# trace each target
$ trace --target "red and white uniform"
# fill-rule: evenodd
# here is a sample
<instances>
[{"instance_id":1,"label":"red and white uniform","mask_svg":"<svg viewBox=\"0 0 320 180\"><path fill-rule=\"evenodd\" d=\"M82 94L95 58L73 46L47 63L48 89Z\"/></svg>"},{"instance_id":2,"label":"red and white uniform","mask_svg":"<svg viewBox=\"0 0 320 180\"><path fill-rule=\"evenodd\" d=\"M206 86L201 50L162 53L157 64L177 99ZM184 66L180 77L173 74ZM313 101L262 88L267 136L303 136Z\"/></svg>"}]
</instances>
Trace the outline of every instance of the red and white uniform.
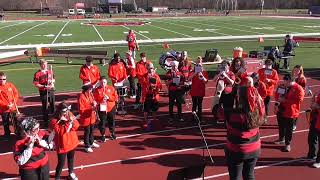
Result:
<instances>
[{"instance_id":1,"label":"red and white uniform","mask_svg":"<svg viewBox=\"0 0 320 180\"><path fill-rule=\"evenodd\" d=\"M80 118L79 117L79 122L81 126L86 127L95 123L96 121L96 114L93 108L94 97L87 92L83 93L81 93L78 99L78 106Z\"/></svg>"},{"instance_id":2,"label":"red and white uniform","mask_svg":"<svg viewBox=\"0 0 320 180\"><path fill-rule=\"evenodd\" d=\"M167 72L165 76L166 78L166 80L170 81L174 79L172 78L180 77L180 81L179 85L175 85L174 83L169 84L169 91L179 91L183 90L183 86L185 81L184 76L181 72L178 71L174 72L171 70Z\"/></svg>"},{"instance_id":3,"label":"red and white uniform","mask_svg":"<svg viewBox=\"0 0 320 180\"><path fill-rule=\"evenodd\" d=\"M284 96L284 100L281 101L279 107L279 109L282 109L281 115L286 118L296 118L298 117L300 113L301 103L303 102L304 96L305 95L304 90L299 84L295 83L291 86L290 85L290 89ZM279 94L277 93L276 93L275 98L278 102L279 98Z\"/></svg>"},{"instance_id":4,"label":"red and white uniform","mask_svg":"<svg viewBox=\"0 0 320 180\"><path fill-rule=\"evenodd\" d=\"M72 125L69 123L71 123L71 119L69 117L68 122L59 123L59 120L54 118L54 119L51 120L50 127L55 133L54 141L56 148L57 153L59 154L63 154L73 150L77 147L79 143L78 136L76 131L79 127L80 125L78 121L76 120L74 120ZM68 132L69 127L71 127L69 131ZM71 118L76 118L72 115L73 117Z\"/></svg>"},{"instance_id":5,"label":"red and white uniform","mask_svg":"<svg viewBox=\"0 0 320 180\"><path fill-rule=\"evenodd\" d=\"M132 78L136 77L136 63L133 57L128 58L126 59L127 61L128 66L127 69L127 74L129 77L129 74Z\"/></svg>"},{"instance_id":6,"label":"red and white uniform","mask_svg":"<svg viewBox=\"0 0 320 180\"><path fill-rule=\"evenodd\" d=\"M279 80L278 74L276 70L273 69L269 69L263 68L258 70L259 80L265 83L267 92L266 91L266 96L273 96L274 92L274 89ZM269 81L266 80L269 79Z\"/></svg>"},{"instance_id":7,"label":"red and white uniform","mask_svg":"<svg viewBox=\"0 0 320 180\"><path fill-rule=\"evenodd\" d=\"M143 83L143 79L146 74L148 73L147 66L147 65L152 62L149 60L148 60L145 62L144 63L141 59L136 65L136 77L138 78L138 82L141 84Z\"/></svg>"},{"instance_id":8,"label":"red and white uniform","mask_svg":"<svg viewBox=\"0 0 320 180\"><path fill-rule=\"evenodd\" d=\"M49 80L51 80L51 82L54 80L55 76L53 72L54 71L48 70L38 70L34 75L33 84L37 87L39 84L45 86L50 85ZM39 90L42 91L46 90L48 89L44 87L40 87Z\"/></svg>"},{"instance_id":9,"label":"red and white uniform","mask_svg":"<svg viewBox=\"0 0 320 180\"><path fill-rule=\"evenodd\" d=\"M205 87L206 82L204 82L204 81L200 79L198 75L195 75L192 79L192 83L190 93L191 97L192 96L204 97L205 95L205 89L206 85ZM208 79L208 73L206 71L202 71L202 73L204 77L204 78ZM193 71L190 75L192 76L193 72L194 73Z\"/></svg>"},{"instance_id":10,"label":"red and white uniform","mask_svg":"<svg viewBox=\"0 0 320 180\"><path fill-rule=\"evenodd\" d=\"M162 89L162 85L160 77L156 74L150 75L152 74L147 74L143 77L142 84L142 102L145 102L147 95L152 95L152 96L156 102L159 102L160 98L159 91ZM153 86L155 86L153 90L151 88L150 90L151 84L149 80L151 78L155 78L156 80L156 84Z\"/></svg>"},{"instance_id":11,"label":"red and white uniform","mask_svg":"<svg viewBox=\"0 0 320 180\"><path fill-rule=\"evenodd\" d=\"M181 61L179 68L178 68L181 73L182 71L182 75L183 74L185 79L188 79L189 76L192 71L192 67L191 63L188 62L188 63L184 65L183 61L182 63Z\"/></svg>"},{"instance_id":12,"label":"red and white uniform","mask_svg":"<svg viewBox=\"0 0 320 180\"><path fill-rule=\"evenodd\" d=\"M28 146L30 139L29 137L25 137L25 138L16 142L13 155L14 155L14 159L17 163L19 165L19 169L31 170L40 168L44 166L48 163L48 156L45 152L45 151L43 147L39 145L38 141L35 142L33 148L29 150ZM45 132L41 130L38 133L39 140L40 139L42 139L45 134Z\"/></svg>"},{"instance_id":13,"label":"red and white uniform","mask_svg":"<svg viewBox=\"0 0 320 180\"><path fill-rule=\"evenodd\" d=\"M136 36L134 32L132 32L128 34L126 40L128 43L128 47L129 51L134 51L136 47Z\"/></svg>"},{"instance_id":14,"label":"red and white uniform","mask_svg":"<svg viewBox=\"0 0 320 180\"><path fill-rule=\"evenodd\" d=\"M112 86L107 86L109 85L105 86L106 87L101 86L94 91L93 94L95 99L98 104L105 103L107 104L107 112L111 112L112 110L116 105L116 101L118 101L118 96L116 91L114 87ZM107 96L108 96L107 102L104 101L104 97Z\"/></svg>"},{"instance_id":15,"label":"red and white uniform","mask_svg":"<svg viewBox=\"0 0 320 180\"><path fill-rule=\"evenodd\" d=\"M4 113L5 112L13 112L17 110L16 107L16 106L11 107L11 109L8 108L8 105L12 103L13 104L15 103L13 102L18 102L19 95L18 91L14 85L11 83L7 82L3 85L0 85L0 114Z\"/></svg>"},{"instance_id":16,"label":"red and white uniform","mask_svg":"<svg viewBox=\"0 0 320 180\"><path fill-rule=\"evenodd\" d=\"M115 82L120 82L126 79L127 79L127 73L125 65L121 62L113 62L115 63L111 63L108 70L108 75L112 82L112 84L117 83Z\"/></svg>"},{"instance_id":17,"label":"red and white uniform","mask_svg":"<svg viewBox=\"0 0 320 180\"><path fill-rule=\"evenodd\" d=\"M95 65L93 65L89 66L85 64L86 65L84 65L80 68L80 72L79 77L83 82L83 84L86 84L90 82L91 85L95 85L98 81L100 78L100 69Z\"/></svg>"}]
</instances>

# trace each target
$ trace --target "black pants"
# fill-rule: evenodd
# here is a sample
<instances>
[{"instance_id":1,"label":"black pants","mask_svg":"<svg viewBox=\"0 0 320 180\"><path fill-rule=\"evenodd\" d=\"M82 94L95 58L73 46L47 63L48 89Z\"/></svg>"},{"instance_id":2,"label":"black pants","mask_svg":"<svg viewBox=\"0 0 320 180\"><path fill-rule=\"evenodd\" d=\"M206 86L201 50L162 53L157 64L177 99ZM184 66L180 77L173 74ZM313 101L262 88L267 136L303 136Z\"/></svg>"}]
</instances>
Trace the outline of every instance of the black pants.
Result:
<instances>
[{"instance_id":1,"label":"black pants","mask_svg":"<svg viewBox=\"0 0 320 180\"><path fill-rule=\"evenodd\" d=\"M66 156L67 158L68 164L68 168L69 174L74 172L74 160L75 150L72 150L66 153L61 154L57 154L58 158L58 163L56 167L56 171L55 176L56 179L60 178L60 176L62 171L63 165L64 167Z\"/></svg>"},{"instance_id":2,"label":"black pants","mask_svg":"<svg viewBox=\"0 0 320 180\"><path fill-rule=\"evenodd\" d=\"M94 124L92 124L90 125L85 127L84 130L84 140L85 148L88 148L92 146L90 145L92 145L94 141L94 137L93 133L94 129Z\"/></svg>"},{"instance_id":3,"label":"black pants","mask_svg":"<svg viewBox=\"0 0 320 180\"><path fill-rule=\"evenodd\" d=\"M171 118L173 118L173 110L174 104L176 104L178 111L178 118L181 119L182 117L182 106L184 91L180 90L181 91L169 91L169 113Z\"/></svg>"},{"instance_id":4,"label":"black pants","mask_svg":"<svg viewBox=\"0 0 320 180\"><path fill-rule=\"evenodd\" d=\"M111 111L106 113L104 112L99 111L98 113L100 120L98 127L99 127L99 130L102 136L106 135L105 134L106 128L105 129L106 122L108 123L108 127L111 134L114 134L115 130L115 116L116 108L114 107Z\"/></svg>"},{"instance_id":5,"label":"black pants","mask_svg":"<svg viewBox=\"0 0 320 180\"><path fill-rule=\"evenodd\" d=\"M264 100L265 110L266 117L267 115L268 117L269 107L271 97L270 96L266 96Z\"/></svg>"},{"instance_id":6,"label":"black pants","mask_svg":"<svg viewBox=\"0 0 320 180\"><path fill-rule=\"evenodd\" d=\"M308 137L308 142L309 148L308 155L306 155L310 158L317 157L316 161L317 163L320 162L320 132L315 129L315 120L313 120L310 125Z\"/></svg>"},{"instance_id":7,"label":"black pants","mask_svg":"<svg viewBox=\"0 0 320 180\"><path fill-rule=\"evenodd\" d=\"M129 91L131 92L129 92L131 96L136 95L135 92L135 78L131 76L129 78L128 76L129 84L129 88L130 86Z\"/></svg>"},{"instance_id":8,"label":"black pants","mask_svg":"<svg viewBox=\"0 0 320 180\"><path fill-rule=\"evenodd\" d=\"M192 96L192 111L196 112L197 110L197 114L198 116L200 121L202 121L202 105L203 97L201 96Z\"/></svg>"},{"instance_id":9,"label":"black pants","mask_svg":"<svg viewBox=\"0 0 320 180\"><path fill-rule=\"evenodd\" d=\"M296 119L292 118L287 118L280 116L282 115L277 114L277 118L279 129L279 140L285 140L285 144L288 145L290 145L292 140L293 131L294 121Z\"/></svg>"},{"instance_id":10,"label":"black pants","mask_svg":"<svg viewBox=\"0 0 320 180\"><path fill-rule=\"evenodd\" d=\"M253 180L255 179L254 172L254 168L258 159L259 158L245 159L241 159L235 158L235 159L231 157L227 157L227 161L229 174L230 180L241 180L242 178L245 180Z\"/></svg>"},{"instance_id":11,"label":"black pants","mask_svg":"<svg viewBox=\"0 0 320 180\"><path fill-rule=\"evenodd\" d=\"M140 102L140 101L142 93L142 87L140 83L138 81L137 85L136 100L136 102L134 103L139 104Z\"/></svg>"},{"instance_id":12,"label":"black pants","mask_svg":"<svg viewBox=\"0 0 320 180\"><path fill-rule=\"evenodd\" d=\"M44 91L39 91L40 97L42 104L42 110L43 118L46 124L48 124L49 119L48 115L50 109L50 113L54 113L55 109L55 99L54 90L48 90L48 99L47 98L47 90L42 90ZM48 100L48 102L46 101Z\"/></svg>"},{"instance_id":13,"label":"black pants","mask_svg":"<svg viewBox=\"0 0 320 180\"><path fill-rule=\"evenodd\" d=\"M49 180L49 163L47 163L47 164L39 168L35 169L28 170L20 169L19 171L21 178L21 180Z\"/></svg>"}]
</instances>

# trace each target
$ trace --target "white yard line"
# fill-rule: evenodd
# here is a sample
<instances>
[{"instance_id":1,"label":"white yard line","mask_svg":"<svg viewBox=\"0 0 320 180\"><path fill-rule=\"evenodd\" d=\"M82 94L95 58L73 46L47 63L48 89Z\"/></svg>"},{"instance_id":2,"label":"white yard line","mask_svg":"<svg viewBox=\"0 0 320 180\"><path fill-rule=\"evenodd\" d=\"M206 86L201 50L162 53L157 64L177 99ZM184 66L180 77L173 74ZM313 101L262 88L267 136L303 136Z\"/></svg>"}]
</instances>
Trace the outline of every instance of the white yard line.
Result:
<instances>
[{"instance_id":1,"label":"white yard line","mask_svg":"<svg viewBox=\"0 0 320 180\"><path fill-rule=\"evenodd\" d=\"M162 39L142 40L138 40L138 43L141 44L155 43L159 43L168 42L166 43L175 42L179 42L198 41L196 42L202 41L223 40L235 40L233 41L244 39L257 39L261 37L266 38L283 38L283 37L288 34L266 34L262 35L252 35L230 36L224 36L204 37L200 37L178 38L170 38ZM84 46L88 46L109 45L125 45L128 43L127 42L123 40L118 40L120 41L116 41L94 42L87 42L67 43L45 44L40 44L20 45L16 45L0 46L0 50L15 49L34 48L39 46L46 47L67 47ZM320 33L301 33L299 34L291 34L294 36L320 36Z\"/></svg>"},{"instance_id":2,"label":"white yard line","mask_svg":"<svg viewBox=\"0 0 320 180\"><path fill-rule=\"evenodd\" d=\"M4 29L5 28L14 26L26 23L27 22L19 22L21 23L13 24L1 27L0 29Z\"/></svg>"},{"instance_id":3,"label":"white yard line","mask_svg":"<svg viewBox=\"0 0 320 180\"><path fill-rule=\"evenodd\" d=\"M98 35L102 41L102 42L106 42L105 41L97 29L93 23L92 25ZM91 22L91 20L87 20L89 21L90 24Z\"/></svg>"},{"instance_id":4,"label":"white yard line","mask_svg":"<svg viewBox=\"0 0 320 180\"><path fill-rule=\"evenodd\" d=\"M56 36L54 40L53 40L51 44L54 44L55 42L58 38L65 28L71 21L66 22L65 24L60 31Z\"/></svg>"},{"instance_id":5,"label":"white yard line","mask_svg":"<svg viewBox=\"0 0 320 180\"><path fill-rule=\"evenodd\" d=\"M156 26L151 24L146 24L149 26L150 26L160 29L170 32L181 35L191 38L192 38L192 36L181 33L174 31L164 28Z\"/></svg>"},{"instance_id":6,"label":"white yard line","mask_svg":"<svg viewBox=\"0 0 320 180\"><path fill-rule=\"evenodd\" d=\"M153 40L152 39L146 36L141 33L140 33L137 31L135 31L136 33L144 37L149 40ZM122 25L122 27L127 29L130 30L130 28L126 26Z\"/></svg>"},{"instance_id":7,"label":"white yard line","mask_svg":"<svg viewBox=\"0 0 320 180\"><path fill-rule=\"evenodd\" d=\"M240 29L235 28L226 26L220 26L216 25L217 23L213 25L205 23L200 23L200 21L195 22L195 21L190 22L186 21L178 20L174 20L176 21L185 23L196 24L204 26L202 25L204 25L212 27L218 27L226 29L229 29L239 31L251 33L258 34L260 34L261 35L265 33L255 32L257 31L251 31ZM223 24L225 23L220 23L219 21L219 24Z\"/></svg>"},{"instance_id":8,"label":"white yard line","mask_svg":"<svg viewBox=\"0 0 320 180\"><path fill-rule=\"evenodd\" d=\"M181 24L176 24L165 21L156 21L158 22L170 24L177 26L180 26L192 29L199 28L197 27L183 25L180 23ZM208 31L206 32L218 34L226 36L232 36L229 34L227 34L214 31L209 31L211 32ZM153 21L155 21L154 19Z\"/></svg>"},{"instance_id":9,"label":"white yard line","mask_svg":"<svg viewBox=\"0 0 320 180\"><path fill-rule=\"evenodd\" d=\"M44 22L40 24L38 24L20 33L16 34L16 35L11 37L8 39L4 41L0 42L0 44L2 44L10 40L15 38L16 37L21 35L37 27L47 23L51 21L47 21L45 22Z\"/></svg>"}]
</instances>

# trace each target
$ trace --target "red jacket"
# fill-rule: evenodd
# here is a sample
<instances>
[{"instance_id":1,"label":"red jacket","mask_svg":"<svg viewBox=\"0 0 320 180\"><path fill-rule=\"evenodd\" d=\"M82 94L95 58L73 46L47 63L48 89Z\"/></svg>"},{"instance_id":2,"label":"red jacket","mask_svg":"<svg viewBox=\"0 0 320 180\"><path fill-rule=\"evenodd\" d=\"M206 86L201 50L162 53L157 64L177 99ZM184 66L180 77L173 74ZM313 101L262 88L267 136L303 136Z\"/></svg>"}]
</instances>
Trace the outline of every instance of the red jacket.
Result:
<instances>
[{"instance_id":1,"label":"red jacket","mask_svg":"<svg viewBox=\"0 0 320 180\"><path fill-rule=\"evenodd\" d=\"M147 74L144 76L141 86L142 84L142 96L141 101L144 102L148 94L152 94L155 101L156 99L157 103L160 99L159 91L162 89L162 84L160 78L157 74L155 74L151 77ZM149 80L149 78L154 78L156 79L156 81L155 87L152 91L150 88L151 84Z\"/></svg>"},{"instance_id":2,"label":"red jacket","mask_svg":"<svg viewBox=\"0 0 320 180\"><path fill-rule=\"evenodd\" d=\"M9 110L8 106L11 102L13 104L18 102L19 95L18 91L14 85L11 83L7 82L3 85L0 85L0 114L1 114L5 112L12 112L16 111L16 107L14 106L10 109Z\"/></svg>"},{"instance_id":3,"label":"red jacket","mask_svg":"<svg viewBox=\"0 0 320 180\"><path fill-rule=\"evenodd\" d=\"M184 76L181 72L178 71L174 73L173 73L171 70L166 73L165 77L167 81L167 82L171 82L169 85L169 91L179 91L183 90L183 86L185 81ZM175 74L176 77L180 77L180 81L179 85L174 84L172 81L173 81L174 75Z\"/></svg>"},{"instance_id":4,"label":"red jacket","mask_svg":"<svg viewBox=\"0 0 320 180\"><path fill-rule=\"evenodd\" d=\"M138 82L141 84L143 80L143 77L148 73L147 68L147 64L151 63L152 62L148 60L145 62L144 63L141 59L136 65L136 75L138 79Z\"/></svg>"},{"instance_id":5,"label":"red jacket","mask_svg":"<svg viewBox=\"0 0 320 180\"><path fill-rule=\"evenodd\" d=\"M127 74L125 65L121 62L114 62L110 64L108 71L108 77L111 79L112 83L113 84L117 82L120 82L127 78Z\"/></svg>"},{"instance_id":6,"label":"red jacket","mask_svg":"<svg viewBox=\"0 0 320 180\"><path fill-rule=\"evenodd\" d=\"M279 110L280 112L283 117L288 118L296 118L299 116L300 112L301 103L303 102L304 96L304 90L299 84L295 83L292 85L289 92L288 92L284 95L284 99L281 103L280 101ZM279 98L279 94L277 92L275 98L278 102Z\"/></svg>"},{"instance_id":7,"label":"red jacket","mask_svg":"<svg viewBox=\"0 0 320 180\"><path fill-rule=\"evenodd\" d=\"M93 94L95 99L98 104L100 104L104 102L104 96L108 96L109 98L106 103L107 103L107 112L113 111L112 110L115 106L116 105L116 101L118 101L118 96L116 91L114 87L106 85L108 86L105 87L101 86L94 91Z\"/></svg>"},{"instance_id":8,"label":"red jacket","mask_svg":"<svg viewBox=\"0 0 320 180\"><path fill-rule=\"evenodd\" d=\"M183 62L181 62L178 69L179 69L180 73L181 71L182 73L183 74L185 79L188 79L189 76L192 71L192 67L191 63L188 62L185 66Z\"/></svg>"},{"instance_id":9,"label":"red jacket","mask_svg":"<svg viewBox=\"0 0 320 180\"><path fill-rule=\"evenodd\" d=\"M268 69L263 68L258 70L259 80L265 83L267 91L266 97L267 96L273 96L274 92L275 85L278 83L279 79L277 71L273 69L268 70ZM268 82L267 82L267 78L271 80Z\"/></svg>"},{"instance_id":10,"label":"red jacket","mask_svg":"<svg viewBox=\"0 0 320 180\"><path fill-rule=\"evenodd\" d=\"M81 93L79 96L78 100L79 116L80 114L79 122L81 126L86 127L90 125L95 123L96 121L96 112L94 111L92 106L93 106L94 99L93 96L88 94L88 92L84 93Z\"/></svg>"},{"instance_id":11,"label":"red jacket","mask_svg":"<svg viewBox=\"0 0 320 180\"><path fill-rule=\"evenodd\" d=\"M306 78L304 76L300 76L300 77L295 79L295 82L299 84L301 86L302 86L303 89L305 89L306 85Z\"/></svg>"},{"instance_id":12,"label":"red jacket","mask_svg":"<svg viewBox=\"0 0 320 180\"><path fill-rule=\"evenodd\" d=\"M100 78L100 69L95 65L90 66L90 70L86 64L84 65L80 68L80 72L79 77L83 82L83 84L85 84L89 82L91 82L91 85L93 85L97 83L97 82Z\"/></svg>"},{"instance_id":13,"label":"red jacket","mask_svg":"<svg viewBox=\"0 0 320 180\"><path fill-rule=\"evenodd\" d=\"M32 169L36 169L45 166L48 162L48 156L45 152L43 147L41 147L36 141L32 150L32 154L29 160L24 164L19 166L20 169L27 169L31 170ZM26 149L29 142L29 137L27 137L25 138L17 141L14 148L14 153L13 153L15 162L16 161L17 163L19 159L23 154L24 150ZM45 134L45 132L41 130L40 130L38 134L39 138L42 139Z\"/></svg>"},{"instance_id":14,"label":"red jacket","mask_svg":"<svg viewBox=\"0 0 320 180\"><path fill-rule=\"evenodd\" d=\"M192 79L192 83L190 93L191 96L197 96L204 97L205 95L206 81L205 83L202 79L201 81L198 75L195 75ZM205 78L208 79L208 73L205 71L202 72L202 73ZM191 77L194 73L193 71L190 76Z\"/></svg>"},{"instance_id":15,"label":"red jacket","mask_svg":"<svg viewBox=\"0 0 320 180\"><path fill-rule=\"evenodd\" d=\"M258 92L263 99L265 99L265 98L267 95L267 89L265 83L261 81L258 82L258 87L257 88Z\"/></svg>"},{"instance_id":16,"label":"red jacket","mask_svg":"<svg viewBox=\"0 0 320 180\"><path fill-rule=\"evenodd\" d=\"M50 127L55 133L54 141L56 148L57 153L59 154L66 153L74 149L78 146L79 142L77 133L76 131L78 128L80 126L78 121L76 120L73 121L73 124L69 132L67 132L68 129L70 125L70 118L68 122L59 122L58 124L58 120L54 118L54 119L51 120ZM73 118L75 118L73 115L72 113Z\"/></svg>"}]
</instances>

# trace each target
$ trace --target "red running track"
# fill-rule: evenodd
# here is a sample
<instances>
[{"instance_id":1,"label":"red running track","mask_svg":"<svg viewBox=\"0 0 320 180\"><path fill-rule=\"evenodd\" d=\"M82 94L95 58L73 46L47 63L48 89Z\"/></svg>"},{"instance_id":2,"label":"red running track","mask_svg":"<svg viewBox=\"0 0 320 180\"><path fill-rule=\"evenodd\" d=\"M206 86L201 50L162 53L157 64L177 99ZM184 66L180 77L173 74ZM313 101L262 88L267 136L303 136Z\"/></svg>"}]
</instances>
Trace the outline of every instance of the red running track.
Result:
<instances>
[{"instance_id":1,"label":"red running track","mask_svg":"<svg viewBox=\"0 0 320 180\"><path fill-rule=\"evenodd\" d=\"M175 122L172 126L167 123L168 116L167 97L163 97L158 115L160 127L150 132L141 131L140 125L142 114L141 112L133 111L125 117L117 116L117 125L116 132L118 139L114 141L108 141L105 143L100 143L101 147L95 150L90 154L84 152L81 144L77 150L75 162L77 176L81 179L87 179L91 178L100 179L148 179L159 180L166 179L169 173L188 166L199 165L203 162L202 153L203 142L200 135L199 130L194 124L191 119L192 115L186 112L189 110L184 106L185 118L186 122ZM306 156L308 149L307 141L308 125L305 121L305 114L302 112L300 117L298 123L298 127L294 134L291 153L285 153L280 151L281 146L271 143L278 138L278 131L275 117L272 113L269 118L269 125L261 127L262 149L262 153L257 165L255 174L257 179L282 179L299 180L305 178L312 180L318 179L320 174L319 170L308 167L312 162L305 161L302 157ZM214 90L214 84L211 80L207 85L208 89L204 103L204 117L207 123L202 125L208 143L215 162L214 165L210 163L207 152L205 152L205 157L207 164L205 171L205 179L229 179L223 150L225 141L226 131L221 127L215 127L210 124L211 113L210 112L212 97ZM0 178L14 178L18 176L18 168L13 159L11 149L14 140L8 142L0 141ZM22 107L21 111L28 115L37 115L41 112L38 104L37 106ZM48 153L50 157L51 174L53 179L55 166L57 162L56 153L52 151ZM319 81L312 79L308 79L308 83L314 92L318 92ZM36 97L29 97L24 99L23 104L33 105L31 103L38 103ZM67 98L72 101L76 101L76 95L69 93L63 97L57 97L61 100ZM301 111L305 110L309 106L311 98L306 97ZM80 129L79 134L81 139L84 132ZM99 138L99 133L96 129L95 135ZM67 168L62 175L67 176ZM1 126L1 135L3 131Z\"/></svg>"}]
</instances>

